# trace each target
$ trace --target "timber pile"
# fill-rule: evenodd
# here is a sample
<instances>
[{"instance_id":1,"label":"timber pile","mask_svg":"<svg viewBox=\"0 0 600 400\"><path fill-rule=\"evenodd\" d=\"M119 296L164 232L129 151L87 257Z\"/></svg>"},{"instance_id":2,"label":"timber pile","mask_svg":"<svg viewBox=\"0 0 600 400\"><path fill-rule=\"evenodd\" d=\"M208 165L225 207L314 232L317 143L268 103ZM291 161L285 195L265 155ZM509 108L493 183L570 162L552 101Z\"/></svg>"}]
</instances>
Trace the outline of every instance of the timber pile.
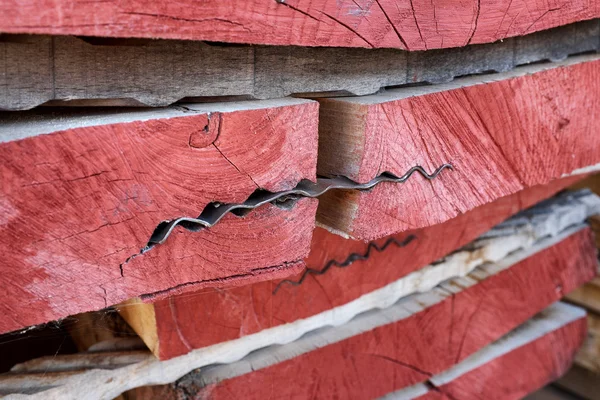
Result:
<instances>
[{"instance_id":1,"label":"timber pile","mask_svg":"<svg viewBox=\"0 0 600 400\"><path fill-rule=\"evenodd\" d=\"M599 372L600 308L594 294L598 261L593 229L600 212L600 197L588 190L565 190L600 168L600 139L597 134L600 95L600 4L575 0L556 6L529 0L418 3L404 0L353 1L303 0L121 3L30 0L1 0L0 5L0 177L0 331L10 342L41 325L75 316L69 331L79 353L37 358L17 364L0 377L0 394L12 398L114 398L120 395L137 399L251 398L520 398L564 374L571 364ZM558 301L565 297L592 312ZM91 327L102 320L102 332Z\"/></svg>"}]
</instances>

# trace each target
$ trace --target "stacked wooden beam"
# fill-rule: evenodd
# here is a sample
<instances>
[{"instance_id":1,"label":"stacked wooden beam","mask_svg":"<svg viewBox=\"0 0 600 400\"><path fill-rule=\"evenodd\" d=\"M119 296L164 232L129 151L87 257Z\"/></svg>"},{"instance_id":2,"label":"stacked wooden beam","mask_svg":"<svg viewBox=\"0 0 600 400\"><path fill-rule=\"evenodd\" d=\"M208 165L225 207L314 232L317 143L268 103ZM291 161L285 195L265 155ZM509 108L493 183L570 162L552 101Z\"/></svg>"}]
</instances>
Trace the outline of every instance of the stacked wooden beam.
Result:
<instances>
[{"instance_id":1,"label":"stacked wooden beam","mask_svg":"<svg viewBox=\"0 0 600 400\"><path fill-rule=\"evenodd\" d=\"M569 292L574 300L597 273L596 245L588 220L600 212L600 198L589 191L562 191L600 168L600 140L596 134L600 105L600 4L575 1L556 6L525 0L427 3L399 0L359 1L297 0L234 2L127 3L0 0L0 155L0 287L0 333L20 338L39 325L73 316L85 321L113 306L154 355L114 338L72 330L81 354L31 360L0 376L0 394L16 397L111 399L127 391L136 398L453 398L519 398L564 374L586 335L585 312L557 301Z\"/></svg>"}]
</instances>

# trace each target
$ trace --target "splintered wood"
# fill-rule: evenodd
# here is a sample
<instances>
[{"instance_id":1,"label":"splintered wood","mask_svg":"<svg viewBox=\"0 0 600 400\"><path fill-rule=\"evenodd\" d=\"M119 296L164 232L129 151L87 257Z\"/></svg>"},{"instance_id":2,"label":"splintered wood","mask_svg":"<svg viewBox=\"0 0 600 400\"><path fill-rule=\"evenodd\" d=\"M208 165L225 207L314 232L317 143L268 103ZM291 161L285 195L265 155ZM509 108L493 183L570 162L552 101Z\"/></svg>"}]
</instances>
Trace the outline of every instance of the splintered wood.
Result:
<instances>
[{"instance_id":1,"label":"splintered wood","mask_svg":"<svg viewBox=\"0 0 600 400\"><path fill-rule=\"evenodd\" d=\"M462 1L361 0L133 1L1 0L0 5L0 223L0 395L10 399L172 400L293 398L298 399L519 399L566 373L559 384L593 398L593 378L600 376L600 291L597 254L600 205L600 186L591 175L600 170L600 1L477 0ZM53 349L42 333L54 329L71 336L66 348ZM27 348L33 330L43 340L40 350Z\"/></svg>"}]
</instances>

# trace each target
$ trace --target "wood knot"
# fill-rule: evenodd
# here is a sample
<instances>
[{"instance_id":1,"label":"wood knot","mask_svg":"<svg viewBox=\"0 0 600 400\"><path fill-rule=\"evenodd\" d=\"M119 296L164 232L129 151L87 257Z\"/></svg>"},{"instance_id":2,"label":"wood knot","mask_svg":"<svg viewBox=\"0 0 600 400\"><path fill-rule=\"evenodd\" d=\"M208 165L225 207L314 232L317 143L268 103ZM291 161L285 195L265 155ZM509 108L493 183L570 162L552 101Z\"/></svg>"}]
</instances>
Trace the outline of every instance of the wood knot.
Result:
<instances>
[{"instance_id":1,"label":"wood knot","mask_svg":"<svg viewBox=\"0 0 600 400\"><path fill-rule=\"evenodd\" d=\"M188 143L190 147L195 148L204 148L214 143L218 136L218 130L219 118L210 118L210 115L206 124L202 129L193 131L190 135Z\"/></svg>"}]
</instances>

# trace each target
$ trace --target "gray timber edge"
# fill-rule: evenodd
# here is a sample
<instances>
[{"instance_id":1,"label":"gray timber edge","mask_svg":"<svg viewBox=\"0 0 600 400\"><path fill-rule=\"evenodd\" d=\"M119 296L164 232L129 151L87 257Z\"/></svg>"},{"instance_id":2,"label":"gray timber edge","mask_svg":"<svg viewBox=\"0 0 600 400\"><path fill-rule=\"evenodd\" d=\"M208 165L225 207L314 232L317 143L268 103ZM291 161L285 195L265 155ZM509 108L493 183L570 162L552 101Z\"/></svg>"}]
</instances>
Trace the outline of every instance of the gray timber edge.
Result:
<instances>
[{"instance_id":1,"label":"gray timber edge","mask_svg":"<svg viewBox=\"0 0 600 400\"><path fill-rule=\"evenodd\" d=\"M461 48L412 52L388 49L318 48L267 46L223 45L188 41L91 39L63 36L4 35L0 37L0 110L25 110L52 101L84 100L86 105L129 105L166 106L185 98L223 99L233 95L238 99L269 99L294 95L324 96L373 94L384 88L411 84L447 82L456 77L493 71L502 73L519 65L548 60L557 62L571 55L600 50L600 19L595 19L490 44L469 46Z\"/></svg>"}]
</instances>

